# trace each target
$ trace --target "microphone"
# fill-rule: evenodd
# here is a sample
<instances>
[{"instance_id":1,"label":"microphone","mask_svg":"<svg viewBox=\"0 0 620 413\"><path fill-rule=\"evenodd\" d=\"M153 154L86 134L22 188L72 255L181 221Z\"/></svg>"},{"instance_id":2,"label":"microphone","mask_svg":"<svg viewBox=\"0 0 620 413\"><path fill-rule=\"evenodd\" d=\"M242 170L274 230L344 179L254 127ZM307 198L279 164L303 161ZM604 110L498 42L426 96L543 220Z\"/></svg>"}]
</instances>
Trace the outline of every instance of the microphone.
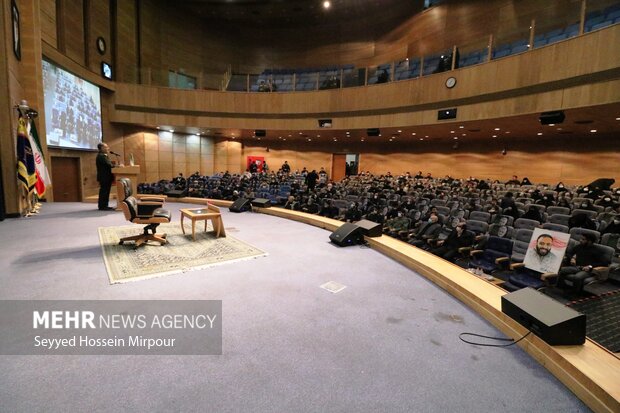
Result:
<instances>
[{"instance_id":1,"label":"microphone","mask_svg":"<svg viewBox=\"0 0 620 413\"><path fill-rule=\"evenodd\" d=\"M112 151L110 151L111 154L117 156L119 156L120 158L121 155Z\"/></svg>"}]
</instances>

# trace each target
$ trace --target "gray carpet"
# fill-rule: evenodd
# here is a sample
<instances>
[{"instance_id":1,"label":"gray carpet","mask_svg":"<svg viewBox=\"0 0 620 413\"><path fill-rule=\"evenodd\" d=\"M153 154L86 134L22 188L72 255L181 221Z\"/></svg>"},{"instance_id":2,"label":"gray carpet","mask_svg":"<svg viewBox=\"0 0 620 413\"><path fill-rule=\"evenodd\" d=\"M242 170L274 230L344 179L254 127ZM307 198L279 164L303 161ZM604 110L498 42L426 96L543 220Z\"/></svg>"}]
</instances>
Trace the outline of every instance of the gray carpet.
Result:
<instances>
[{"instance_id":1,"label":"gray carpet","mask_svg":"<svg viewBox=\"0 0 620 413\"><path fill-rule=\"evenodd\" d=\"M96 230L101 226L126 225L121 213L97 211L95 204L59 203L44 205L38 217L0 221L0 299L223 299L223 356L0 356L0 410L9 412L124 411L298 412L349 412L570 412L589 411L571 392L519 348L500 349L476 347L460 342L457 335L463 331L502 336L499 332L457 300L413 272L371 249L358 247L338 248L328 243L329 231L261 214L224 212L224 223L232 235L268 253L269 257L133 283L109 285ZM331 280L348 286L336 295L318 287ZM181 204L168 204L178 224Z\"/></svg>"}]
</instances>

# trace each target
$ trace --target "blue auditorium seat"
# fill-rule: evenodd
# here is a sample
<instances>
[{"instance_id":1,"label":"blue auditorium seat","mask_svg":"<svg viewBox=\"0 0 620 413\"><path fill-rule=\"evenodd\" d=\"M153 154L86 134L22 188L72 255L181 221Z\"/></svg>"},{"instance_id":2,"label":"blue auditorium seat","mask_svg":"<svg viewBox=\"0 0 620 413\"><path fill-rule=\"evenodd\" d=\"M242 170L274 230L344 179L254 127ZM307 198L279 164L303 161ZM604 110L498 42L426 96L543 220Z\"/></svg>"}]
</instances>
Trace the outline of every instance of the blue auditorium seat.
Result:
<instances>
[{"instance_id":1,"label":"blue auditorium seat","mask_svg":"<svg viewBox=\"0 0 620 413\"><path fill-rule=\"evenodd\" d=\"M578 35L579 33L579 23L575 23L570 25L566 28L565 33L566 33L568 38L574 37Z\"/></svg>"},{"instance_id":2,"label":"blue auditorium seat","mask_svg":"<svg viewBox=\"0 0 620 413\"><path fill-rule=\"evenodd\" d=\"M547 44L552 44L563 40L567 38L567 34L565 33L561 33L561 34L550 37L547 38Z\"/></svg>"},{"instance_id":3,"label":"blue auditorium seat","mask_svg":"<svg viewBox=\"0 0 620 413\"><path fill-rule=\"evenodd\" d=\"M495 48L492 53L492 58L495 59L507 56L511 53L510 45L506 44L505 44Z\"/></svg>"},{"instance_id":4,"label":"blue auditorium seat","mask_svg":"<svg viewBox=\"0 0 620 413\"><path fill-rule=\"evenodd\" d=\"M590 30L588 31L592 31L597 30L602 28L607 27L613 24L613 21L611 20L605 20L601 22L592 26Z\"/></svg>"},{"instance_id":5,"label":"blue auditorium seat","mask_svg":"<svg viewBox=\"0 0 620 413\"><path fill-rule=\"evenodd\" d=\"M601 14L600 14L593 17L588 17L586 18L585 27L585 32L589 32L593 30L593 26L597 25L602 22L605 21L605 16Z\"/></svg>"}]
</instances>

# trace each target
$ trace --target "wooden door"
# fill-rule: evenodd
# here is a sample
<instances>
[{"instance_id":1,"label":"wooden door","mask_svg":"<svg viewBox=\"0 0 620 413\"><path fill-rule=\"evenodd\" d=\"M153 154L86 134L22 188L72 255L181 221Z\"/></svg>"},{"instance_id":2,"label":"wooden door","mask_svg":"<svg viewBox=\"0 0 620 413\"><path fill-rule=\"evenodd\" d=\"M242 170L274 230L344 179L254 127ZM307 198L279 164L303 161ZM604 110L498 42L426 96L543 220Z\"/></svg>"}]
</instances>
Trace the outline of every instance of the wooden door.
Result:
<instances>
[{"instance_id":1,"label":"wooden door","mask_svg":"<svg viewBox=\"0 0 620 413\"><path fill-rule=\"evenodd\" d=\"M54 202L81 202L80 172L80 159L76 157L51 157L53 190Z\"/></svg>"},{"instance_id":2,"label":"wooden door","mask_svg":"<svg viewBox=\"0 0 620 413\"><path fill-rule=\"evenodd\" d=\"M346 173L346 154L332 154L332 166L330 178L335 182L337 182L341 180L345 177Z\"/></svg>"}]
</instances>

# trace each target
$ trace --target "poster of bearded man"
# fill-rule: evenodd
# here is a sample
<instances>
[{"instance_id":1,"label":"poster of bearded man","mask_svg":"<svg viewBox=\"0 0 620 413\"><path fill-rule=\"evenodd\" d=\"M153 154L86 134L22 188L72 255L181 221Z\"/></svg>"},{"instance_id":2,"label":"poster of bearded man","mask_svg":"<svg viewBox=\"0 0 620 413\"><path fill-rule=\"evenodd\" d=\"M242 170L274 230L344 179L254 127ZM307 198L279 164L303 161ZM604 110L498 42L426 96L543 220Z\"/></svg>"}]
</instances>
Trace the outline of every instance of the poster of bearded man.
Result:
<instances>
[{"instance_id":1,"label":"poster of bearded man","mask_svg":"<svg viewBox=\"0 0 620 413\"><path fill-rule=\"evenodd\" d=\"M557 273L560 267L570 239L570 234L538 228L535 228L533 232L524 261L525 267L538 272L545 273Z\"/></svg>"}]
</instances>

